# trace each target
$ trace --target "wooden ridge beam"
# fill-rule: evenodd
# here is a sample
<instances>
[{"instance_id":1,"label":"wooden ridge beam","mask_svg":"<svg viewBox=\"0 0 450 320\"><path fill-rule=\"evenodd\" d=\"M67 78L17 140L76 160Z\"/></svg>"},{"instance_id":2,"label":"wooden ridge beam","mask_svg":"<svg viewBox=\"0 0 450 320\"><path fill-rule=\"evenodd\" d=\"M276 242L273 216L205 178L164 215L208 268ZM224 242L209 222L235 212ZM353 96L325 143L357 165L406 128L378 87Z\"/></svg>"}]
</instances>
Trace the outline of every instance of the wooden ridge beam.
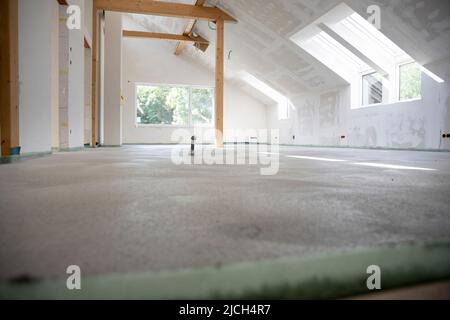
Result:
<instances>
[{"instance_id":1,"label":"wooden ridge beam","mask_svg":"<svg viewBox=\"0 0 450 320\"><path fill-rule=\"evenodd\" d=\"M192 43L209 44L209 41L199 36L195 38L193 37L175 34L162 33L148 32L137 31L123 30L123 37L131 37L144 38L160 40L177 41L185 43L189 42Z\"/></svg>"},{"instance_id":2,"label":"wooden ridge beam","mask_svg":"<svg viewBox=\"0 0 450 320\"><path fill-rule=\"evenodd\" d=\"M221 20L229 22L237 22L235 19L225 12L218 8L189 5L177 3L163 2L152 0L94 0L94 8L98 10L112 11L128 13L142 14L173 17L213 21Z\"/></svg>"}]
</instances>

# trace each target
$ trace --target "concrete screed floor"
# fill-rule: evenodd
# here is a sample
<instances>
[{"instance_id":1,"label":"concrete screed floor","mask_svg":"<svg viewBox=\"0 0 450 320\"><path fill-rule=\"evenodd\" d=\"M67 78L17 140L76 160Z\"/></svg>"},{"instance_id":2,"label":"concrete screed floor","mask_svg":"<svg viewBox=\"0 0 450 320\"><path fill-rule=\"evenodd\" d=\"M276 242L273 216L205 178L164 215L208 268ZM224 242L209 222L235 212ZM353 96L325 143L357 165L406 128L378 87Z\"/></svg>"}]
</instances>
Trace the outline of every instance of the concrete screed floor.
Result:
<instances>
[{"instance_id":1,"label":"concrete screed floor","mask_svg":"<svg viewBox=\"0 0 450 320\"><path fill-rule=\"evenodd\" d=\"M67 265L80 265L83 275L96 275L112 273L169 270L255 261L284 257L296 257L348 251L352 249L416 241L448 238L450 234L450 153L290 147L280 147L280 170L276 176L260 176L260 166L204 165L174 165L170 158L172 146L126 146L121 148L104 148L73 153L59 153L52 156L0 166L0 281L26 275L38 278L64 277ZM400 165L413 168L379 168L355 163ZM412 170L424 167L435 171ZM287 156L299 156L312 158L292 158ZM325 161L330 159L346 161Z\"/></svg>"}]
</instances>

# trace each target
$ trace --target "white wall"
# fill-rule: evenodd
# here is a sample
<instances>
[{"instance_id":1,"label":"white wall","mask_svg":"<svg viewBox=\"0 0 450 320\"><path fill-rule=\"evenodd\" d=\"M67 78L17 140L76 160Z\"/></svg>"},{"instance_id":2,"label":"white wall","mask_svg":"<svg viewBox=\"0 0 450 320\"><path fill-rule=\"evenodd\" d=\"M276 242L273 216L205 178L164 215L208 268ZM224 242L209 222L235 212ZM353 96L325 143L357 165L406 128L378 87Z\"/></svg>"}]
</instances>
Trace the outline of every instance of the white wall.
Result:
<instances>
[{"instance_id":1,"label":"white wall","mask_svg":"<svg viewBox=\"0 0 450 320\"><path fill-rule=\"evenodd\" d=\"M92 137L92 62L91 64L92 58L92 50L89 48L85 48L85 79L84 83L85 93L84 121L84 145L90 145Z\"/></svg>"},{"instance_id":2,"label":"white wall","mask_svg":"<svg viewBox=\"0 0 450 320\"><path fill-rule=\"evenodd\" d=\"M85 11L84 20L84 33L86 37L89 44L91 45L93 32L93 17L92 12L93 4L93 0L84 0L84 13Z\"/></svg>"},{"instance_id":3,"label":"white wall","mask_svg":"<svg viewBox=\"0 0 450 320\"><path fill-rule=\"evenodd\" d=\"M55 0L19 0L19 64L20 98L20 142L22 149L22 153L39 152L46 152L51 151L52 143L52 90L51 86L52 80L52 47L51 43L52 27L52 6Z\"/></svg>"},{"instance_id":4,"label":"white wall","mask_svg":"<svg viewBox=\"0 0 450 320\"><path fill-rule=\"evenodd\" d=\"M86 27L81 30L67 30L65 26L65 7L60 7L55 0L19 0L19 64L20 98L20 143L24 154L34 152L50 152L52 147L75 148L83 147L84 143L85 68L84 34L89 31L89 21ZM85 3L93 3L88 0L70 0L69 3L77 5L82 9L82 24L87 13L91 13L91 8L86 7ZM69 48L66 53L66 45Z\"/></svg>"},{"instance_id":5,"label":"white wall","mask_svg":"<svg viewBox=\"0 0 450 320\"><path fill-rule=\"evenodd\" d=\"M84 146L84 108L85 100L84 96L85 64L84 41L84 30L70 30L69 33L69 90L69 104L68 108L69 132L69 148L80 148ZM82 27L84 24L84 19L86 15L84 4L85 0L70 0L68 3L80 6L82 19Z\"/></svg>"},{"instance_id":6,"label":"white wall","mask_svg":"<svg viewBox=\"0 0 450 320\"><path fill-rule=\"evenodd\" d=\"M59 5L55 0L51 4L52 13L51 20L52 25L51 30L51 48L52 54L51 63L52 61L51 68L52 68L51 73L52 107L51 105L52 113L52 148L59 148Z\"/></svg>"},{"instance_id":7,"label":"white wall","mask_svg":"<svg viewBox=\"0 0 450 320\"><path fill-rule=\"evenodd\" d=\"M122 14L113 12L106 12L105 23L105 40L104 63L104 145L111 146L120 146L122 143L122 118L121 95L121 84L122 72L121 68L122 56Z\"/></svg>"},{"instance_id":8,"label":"white wall","mask_svg":"<svg viewBox=\"0 0 450 320\"><path fill-rule=\"evenodd\" d=\"M123 143L173 143L171 137L174 127L136 127L135 122L136 117L135 100L135 83L164 84L173 84L214 87L214 73L185 55L174 56L174 43L144 39L123 38L123 86L125 99L123 117ZM226 81L225 86L224 111L224 130L231 129L267 129L267 123L266 106L248 95L232 84ZM185 128L193 134L194 128ZM204 142L212 143L213 139ZM208 50L214 50L213 46Z\"/></svg>"},{"instance_id":9,"label":"white wall","mask_svg":"<svg viewBox=\"0 0 450 320\"><path fill-rule=\"evenodd\" d=\"M285 121L279 121L276 107L269 108L269 127L280 129L280 144L332 146L369 147L417 149L450 149L450 139L442 139L441 133L450 133L450 86L447 78L447 83L440 84L423 74L422 89L422 99L420 100L383 105L373 106L357 109L351 109L349 86L323 93L297 97L292 100L295 106L291 113L290 119ZM448 70L443 73L450 76L450 61L441 65L441 70ZM345 139L340 138L345 135Z\"/></svg>"}]
</instances>

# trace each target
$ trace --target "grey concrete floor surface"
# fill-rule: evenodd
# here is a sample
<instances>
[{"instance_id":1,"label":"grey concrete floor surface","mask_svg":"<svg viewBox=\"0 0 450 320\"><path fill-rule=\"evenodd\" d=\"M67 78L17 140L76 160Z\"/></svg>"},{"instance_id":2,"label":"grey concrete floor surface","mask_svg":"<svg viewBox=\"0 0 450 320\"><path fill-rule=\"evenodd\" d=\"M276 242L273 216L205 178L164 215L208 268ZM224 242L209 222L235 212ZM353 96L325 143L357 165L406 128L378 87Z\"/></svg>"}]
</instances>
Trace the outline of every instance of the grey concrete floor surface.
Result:
<instances>
[{"instance_id":1,"label":"grey concrete floor surface","mask_svg":"<svg viewBox=\"0 0 450 320\"><path fill-rule=\"evenodd\" d=\"M52 156L0 166L0 281L26 275L37 278L64 277L68 265L80 265L83 276L113 273L170 270L272 259L282 257L298 257L350 251L354 249L417 241L450 238L450 153L290 147L280 147L280 170L276 176L262 176L258 165L175 165L170 161L171 146L125 146L121 148L105 148L72 153L59 153ZM369 167L353 164L364 162L434 169L430 171ZM289 158L290 155L345 160L345 162L332 162L310 159Z\"/></svg>"}]
</instances>

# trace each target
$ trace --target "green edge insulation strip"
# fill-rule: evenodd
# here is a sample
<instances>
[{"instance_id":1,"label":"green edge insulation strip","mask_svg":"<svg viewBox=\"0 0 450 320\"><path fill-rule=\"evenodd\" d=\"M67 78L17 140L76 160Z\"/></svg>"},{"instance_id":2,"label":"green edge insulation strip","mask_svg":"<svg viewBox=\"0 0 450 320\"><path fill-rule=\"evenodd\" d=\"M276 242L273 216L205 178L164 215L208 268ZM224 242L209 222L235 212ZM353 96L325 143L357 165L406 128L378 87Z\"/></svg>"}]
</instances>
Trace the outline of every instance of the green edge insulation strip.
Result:
<instances>
[{"instance_id":1,"label":"green edge insulation strip","mask_svg":"<svg viewBox=\"0 0 450 320\"><path fill-rule=\"evenodd\" d=\"M70 291L66 289L66 279L43 281L30 284L14 284L0 283L0 299L189 299L323 299L340 298L369 293L365 282L369 276L366 272L368 266L377 264L381 269L381 285L383 290L435 281L450 279L450 241L441 242L414 244L364 250L346 254L300 259L285 259L256 263L250 263L228 266L221 268L207 268L170 272L126 274L116 274L82 279L82 290Z\"/></svg>"}]
</instances>

